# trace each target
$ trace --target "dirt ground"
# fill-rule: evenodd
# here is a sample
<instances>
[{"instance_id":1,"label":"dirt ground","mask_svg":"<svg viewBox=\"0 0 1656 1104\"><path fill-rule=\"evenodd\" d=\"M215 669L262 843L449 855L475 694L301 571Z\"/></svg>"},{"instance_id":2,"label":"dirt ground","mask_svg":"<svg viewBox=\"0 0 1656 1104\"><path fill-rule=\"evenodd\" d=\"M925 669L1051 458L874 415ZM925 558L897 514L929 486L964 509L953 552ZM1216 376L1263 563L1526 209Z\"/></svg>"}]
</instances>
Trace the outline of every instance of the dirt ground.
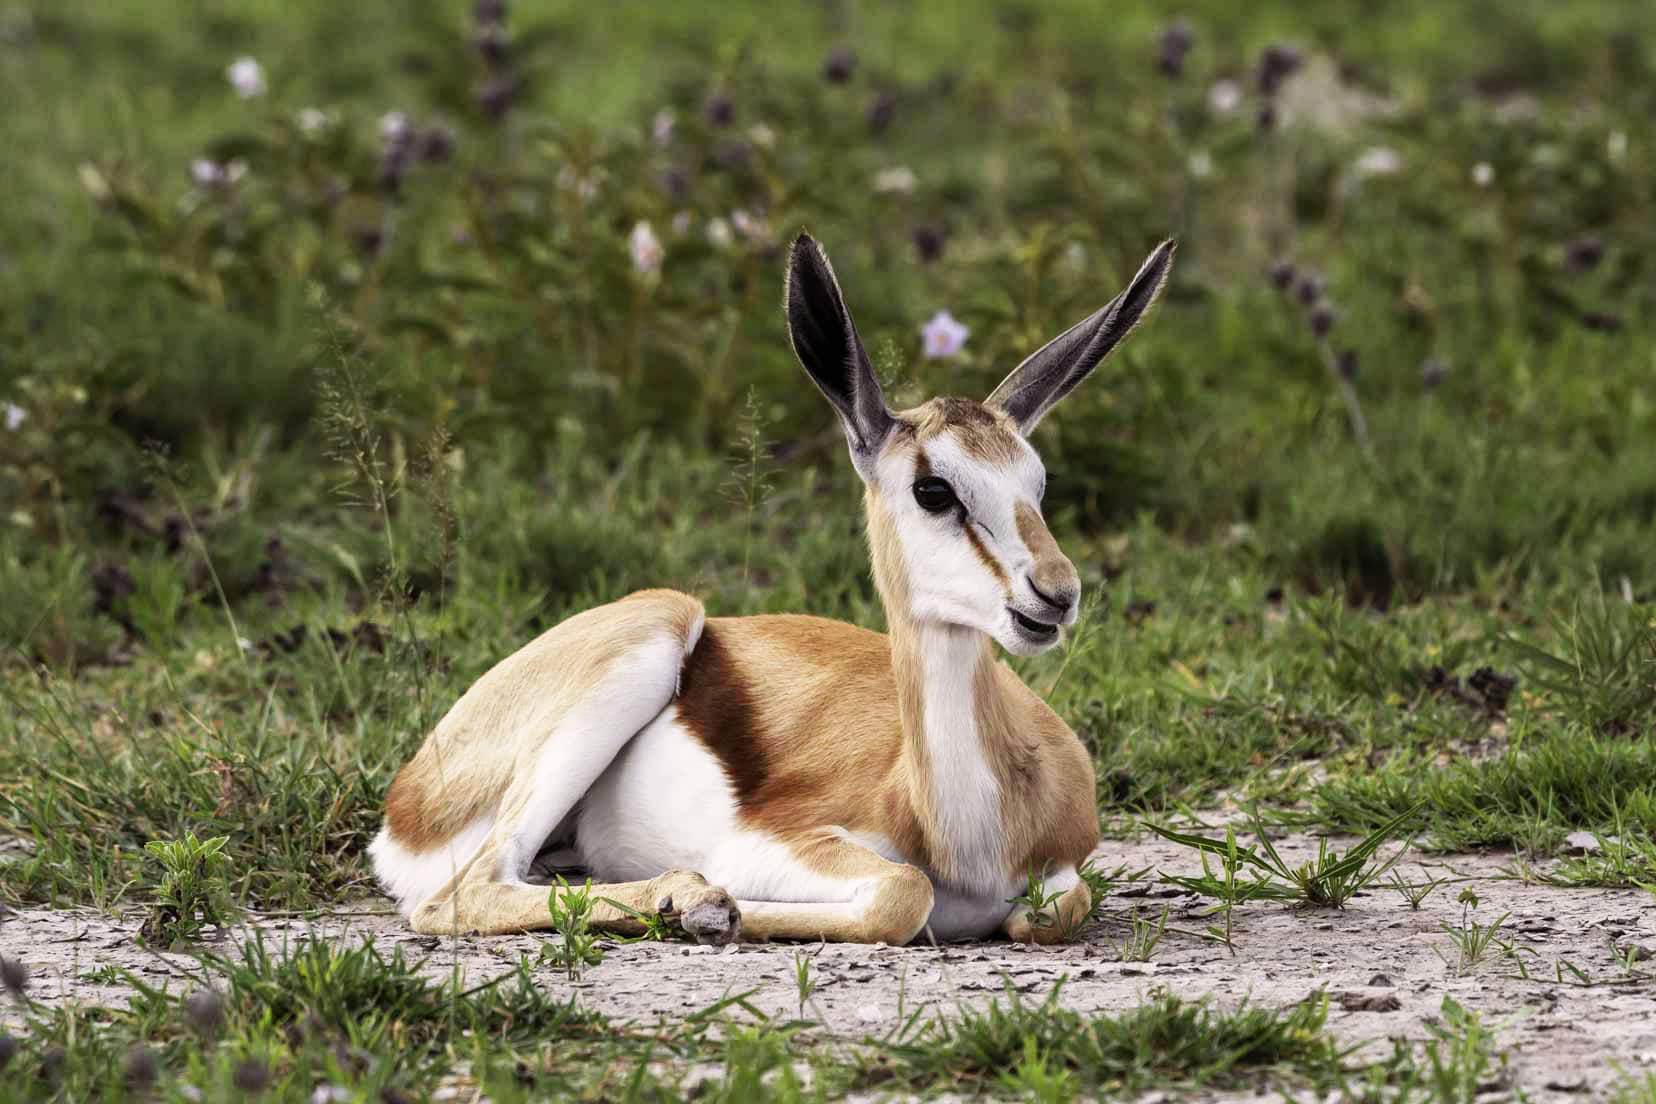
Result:
<instances>
[{"instance_id":1,"label":"dirt ground","mask_svg":"<svg viewBox=\"0 0 1656 1104\"><path fill-rule=\"evenodd\" d=\"M1105 918L1075 944L1051 949L992 943L932 947L747 945L717 948L658 943L608 946L604 961L573 983L549 965L537 969L549 989L578 991L584 1003L611 1016L646 1021L681 1018L728 994L754 991L749 999L768 1014L799 1015L793 965L801 953L811 956L818 985L804 1014L840 1037L879 1034L916 1009L985 1003L1010 987L1038 1001L1064 980L1061 1001L1076 1010L1118 1012L1138 1005L1158 986L1188 998L1211 995L1227 1007L1245 999L1270 1007L1287 1006L1323 988L1331 995L1330 1028L1367 1058L1388 1054L1393 1036L1422 1040L1445 995L1482 1014L1510 1061L1512 1083L1533 1100L1596 1099L1625 1074L1656 1067L1656 961L1641 962L1631 976L1617 954L1656 952L1656 899L1643 891L1571 890L1525 884L1512 877L1510 856L1460 856L1443 859L1415 854L1398 868L1410 882L1448 876L1472 880L1443 885L1415 912L1393 890L1375 887L1342 911L1302 910L1268 902L1245 905L1235 912L1235 955L1195 935L1213 921L1201 915L1205 902L1149 880L1124 889L1105 902ZM86 976L101 965L123 966L148 979L186 985L188 959L148 951L133 941L142 917L33 909L19 911L0 932L7 953L23 956L34 976L32 995L44 1001L124 1002L125 989ZM313 918L254 916L226 939L242 939L255 927L274 940L375 938L386 951L398 945L443 976L458 962L473 984L503 971L541 942L528 936L432 940L409 933L397 916L368 909ZM1470 883L1482 901L1473 918L1485 923L1510 912L1502 934L1514 941L1529 978L1498 952L1461 977L1440 956L1456 951L1439 924L1460 922L1459 891ZM1188 850L1157 841L1107 842L1099 849L1099 866L1194 874L1199 863ZM1169 929L1149 962L1123 962L1119 950L1134 910L1152 918L1170 907ZM1313 841L1296 837L1279 846L1290 861L1315 849ZM1584 972L1591 985L1568 973L1557 979L1561 960Z\"/></svg>"}]
</instances>

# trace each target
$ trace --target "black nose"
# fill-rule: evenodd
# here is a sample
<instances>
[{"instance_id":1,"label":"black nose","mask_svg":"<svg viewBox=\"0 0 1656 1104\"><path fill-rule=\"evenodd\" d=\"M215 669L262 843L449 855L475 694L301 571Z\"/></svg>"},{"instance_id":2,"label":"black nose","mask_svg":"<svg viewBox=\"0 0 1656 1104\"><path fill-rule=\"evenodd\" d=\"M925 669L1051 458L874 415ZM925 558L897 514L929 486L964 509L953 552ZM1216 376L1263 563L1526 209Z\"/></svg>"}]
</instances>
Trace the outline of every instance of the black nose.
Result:
<instances>
[{"instance_id":1,"label":"black nose","mask_svg":"<svg viewBox=\"0 0 1656 1104\"><path fill-rule=\"evenodd\" d=\"M1067 589L1056 594L1049 594L1041 590L1035 583L1031 577L1027 581L1032 592L1043 602L1061 614L1067 614L1079 597L1076 593Z\"/></svg>"}]
</instances>

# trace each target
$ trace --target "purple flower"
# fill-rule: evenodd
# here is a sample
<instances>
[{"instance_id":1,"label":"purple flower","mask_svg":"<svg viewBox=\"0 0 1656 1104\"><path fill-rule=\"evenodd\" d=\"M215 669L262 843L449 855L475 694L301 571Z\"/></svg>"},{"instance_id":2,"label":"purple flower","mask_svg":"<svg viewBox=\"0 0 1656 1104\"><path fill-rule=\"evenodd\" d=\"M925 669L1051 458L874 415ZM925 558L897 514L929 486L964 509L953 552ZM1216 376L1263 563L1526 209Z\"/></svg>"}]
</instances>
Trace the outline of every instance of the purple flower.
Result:
<instances>
[{"instance_id":1,"label":"purple flower","mask_svg":"<svg viewBox=\"0 0 1656 1104\"><path fill-rule=\"evenodd\" d=\"M940 228L932 225L922 225L914 229L911 235L911 239L921 263L932 263L942 258L947 242L946 233Z\"/></svg>"},{"instance_id":2,"label":"purple flower","mask_svg":"<svg viewBox=\"0 0 1656 1104\"><path fill-rule=\"evenodd\" d=\"M925 357L929 359L953 358L961 352L969 335L969 328L957 320L948 311L939 311L921 327Z\"/></svg>"},{"instance_id":3,"label":"purple flower","mask_svg":"<svg viewBox=\"0 0 1656 1104\"><path fill-rule=\"evenodd\" d=\"M1182 75L1187 54L1194 44L1195 36L1189 23L1181 19L1169 25L1158 38L1157 68L1165 76L1175 79Z\"/></svg>"},{"instance_id":4,"label":"purple flower","mask_svg":"<svg viewBox=\"0 0 1656 1104\"><path fill-rule=\"evenodd\" d=\"M886 92L880 92L868 108L867 119L870 132L877 135L887 131L894 118L897 104L894 96Z\"/></svg>"},{"instance_id":5,"label":"purple flower","mask_svg":"<svg viewBox=\"0 0 1656 1104\"><path fill-rule=\"evenodd\" d=\"M509 52L509 37L503 25L496 23L488 23L482 25L474 38L474 45L486 65L491 68L498 68L506 62Z\"/></svg>"},{"instance_id":6,"label":"purple flower","mask_svg":"<svg viewBox=\"0 0 1656 1104\"><path fill-rule=\"evenodd\" d=\"M731 98L722 93L716 93L708 98L704 105L704 116L709 124L716 127L728 126L733 122L735 115L735 106Z\"/></svg>"},{"instance_id":7,"label":"purple flower","mask_svg":"<svg viewBox=\"0 0 1656 1104\"><path fill-rule=\"evenodd\" d=\"M1604 257L1606 250L1603 240L1594 236L1585 236L1571 243L1567 248L1565 257L1567 266L1579 273L1585 273L1597 267Z\"/></svg>"},{"instance_id":8,"label":"purple flower","mask_svg":"<svg viewBox=\"0 0 1656 1104\"><path fill-rule=\"evenodd\" d=\"M1319 302L1312 310L1309 317L1309 323L1314 335L1319 338L1325 337L1333 329L1336 319L1336 314L1332 306L1325 302Z\"/></svg>"},{"instance_id":9,"label":"purple flower","mask_svg":"<svg viewBox=\"0 0 1656 1104\"><path fill-rule=\"evenodd\" d=\"M824 60L821 72L822 78L829 83L842 84L850 80L857 66L857 55L851 48L842 46L831 50Z\"/></svg>"},{"instance_id":10,"label":"purple flower","mask_svg":"<svg viewBox=\"0 0 1656 1104\"><path fill-rule=\"evenodd\" d=\"M1259 89L1267 96L1274 95L1280 88L1284 81L1301 67L1303 58L1299 51L1293 47L1283 44L1273 44L1266 47L1261 55L1258 72Z\"/></svg>"},{"instance_id":11,"label":"purple flower","mask_svg":"<svg viewBox=\"0 0 1656 1104\"><path fill-rule=\"evenodd\" d=\"M478 94L479 108L485 116L494 121L502 119L510 109L522 89L516 77L508 75L488 79L481 87Z\"/></svg>"},{"instance_id":12,"label":"purple flower","mask_svg":"<svg viewBox=\"0 0 1656 1104\"><path fill-rule=\"evenodd\" d=\"M420 133L417 144L417 157L423 162L430 164L445 163L451 159L457 147L457 137L451 128L438 123Z\"/></svg>"}]
</instances>

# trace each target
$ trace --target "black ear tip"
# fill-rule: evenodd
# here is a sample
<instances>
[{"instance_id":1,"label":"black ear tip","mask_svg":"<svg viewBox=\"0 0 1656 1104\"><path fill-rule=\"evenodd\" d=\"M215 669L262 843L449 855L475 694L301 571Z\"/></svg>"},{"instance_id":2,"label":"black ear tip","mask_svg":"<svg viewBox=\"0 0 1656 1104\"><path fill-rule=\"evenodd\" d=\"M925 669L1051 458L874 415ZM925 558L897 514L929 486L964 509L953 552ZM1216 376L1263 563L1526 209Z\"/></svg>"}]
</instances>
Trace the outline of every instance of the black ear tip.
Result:
<instances>
[{"instance_id":1,"label":"black ear tip","mask_svg":"<svg viewBox=\"0 0 1656 1104\"><path fill-rule=\"evenodd\" d=\"M823 254L821 246L809 233L801 232L794 240L790 248L790 264L798 264L801 260L822 258Z\"/></svg>"}]
</instances>

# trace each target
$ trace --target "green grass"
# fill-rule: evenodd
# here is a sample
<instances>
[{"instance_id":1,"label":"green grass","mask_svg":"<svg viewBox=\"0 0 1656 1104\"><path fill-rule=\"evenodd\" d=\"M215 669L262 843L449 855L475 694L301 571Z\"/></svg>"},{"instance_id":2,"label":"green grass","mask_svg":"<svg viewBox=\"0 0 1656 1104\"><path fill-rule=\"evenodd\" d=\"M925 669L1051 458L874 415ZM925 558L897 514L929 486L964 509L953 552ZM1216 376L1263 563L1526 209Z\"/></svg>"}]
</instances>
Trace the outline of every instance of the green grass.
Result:
<instances>
[{"instance_id":1,"label":"green grass","mask_svg":"<svg viewBox=\"0 0 1656 1104\"><path fill-rule=\"evenodd\" d=\"M1088 606L1067 651L1017 665L1094 752L1101 824L1117 834L1231 803L1259 809L1262 823L1417 842L1428 849L1516 848L1531 875L1570 885L1655 885L1656 318L1651 288L1656 8L1610 0L1414 5L1186 3L1196 42L1177 80L1156 70L1161 5L1061 3L618 5L599 20L553 2L512 4L510 62L523 92L498 122L477 101L490 77L462 0L375 0L343 7L29 1L0 13L0 127L12 183L0 219L0 830L9 841L0 903L136 908L189 927L226 908L322 909L371 894L364 855L389 778L451 702L492 663L567 614L649 584L694 590L720 615L793 609L881 626L858 524L858 491L831 415L793 362L780 328L778 244L805 226L827 243L892 401L987 392L1029 349L1098 304L1155 240L1181 237L1174 283L1148 326L1035 437L1051 471L1045 513L1084 577ZM456 1060L498 1101L545 1093L671 1098L673 1072L617 1079L652 1047L722 1069L714 1095L808 1096L852 1085L1053 1097L1170 1082L1244 1085L1268 1070L1317 1086L1337 1076L1321 1021L1160 1001L1120 1018L1076 1016L1059 1006L996 1006L844 1060L761 1021L716 1039L678 1023L653 1042L511 985L467 995L426 987L407 962L317 951L203 968L226 995L226 1026L209 1047L182 1025L177 995L35 1019L22 1069L62 1046L60 1094L120 1095L134 1044L154 1050L161 1081L232 1087L240 1063L268 1066L271 1099L300 1099L325 1078L419 1096ZM1453 1100L1497 1063L1475 1021L1447 1013L1438 1047L1360 1073L1397 1092ZM387 167L380 118L393 109L455 137L452 159ZM1286 39L1308 63L1260 130L1259 51ZM924 360L917 327L942 308L972 327L960 359ZM238 100L223 68L244 53L265 65L270 93ZM636 273L625 243L646 220L666 247L660 274ZM246 164L228 189L191 184L192 158ZM191 837L226 842L216 865L148 850ZM1319 340L1298 291L1317 278L1335 321ZM1571 831L1601 836L1599 851L1548 866ZM819 75L831 47L857 51L847 84ZM1399 172L1362 176L1355 166L1378 146L1398 155ZM1345 893L1364 865L1288 893ZM293 1021L327 1008L323 1035L288 1038ZM912 169L913 191L875 191L878 173ZM535 1029L571 1048L553 1059L523 1042ZM1242 91L1233 113L1211 106L1221 80ZM718 241L738 209L762 229ZM677 120L668 145L650 137L661 109ZM1122 937L1148 955L1149 919ZM1355 354L1349 388L1329 371ZM333 120L307 134L304 108Z\"/></svg>"}]
</instances>

